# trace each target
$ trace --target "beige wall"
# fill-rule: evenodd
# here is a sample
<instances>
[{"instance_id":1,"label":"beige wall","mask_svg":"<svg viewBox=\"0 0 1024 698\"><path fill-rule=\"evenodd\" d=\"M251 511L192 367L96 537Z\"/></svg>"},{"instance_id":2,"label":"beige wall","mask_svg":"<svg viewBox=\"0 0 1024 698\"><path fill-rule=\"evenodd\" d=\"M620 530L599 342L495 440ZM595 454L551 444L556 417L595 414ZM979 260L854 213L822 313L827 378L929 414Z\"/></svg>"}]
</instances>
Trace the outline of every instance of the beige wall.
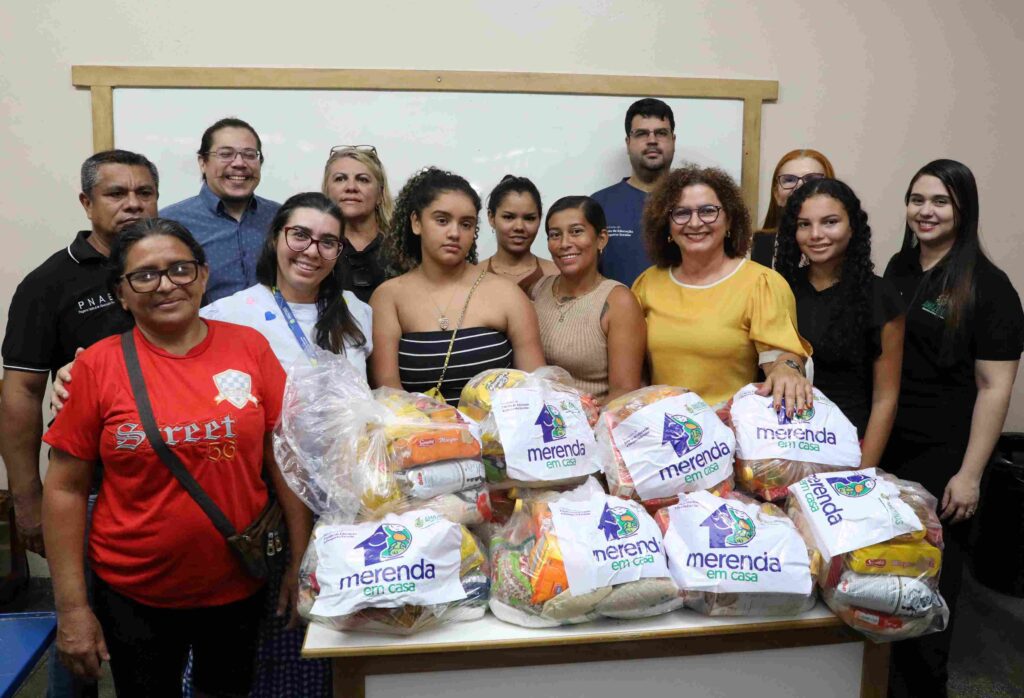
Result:
<instances>
[{"instance_id":1,"label":"beige wall","mask_svg":"<svg viewBox=\"0 0 1024 698\"><path fill-rule=\"evenodd\" d=\"M77 203L77 167L90 152L90 95L70 87L70 65L84 64L472 69L778 79L781 99L763 110L762 201L767 200L770 171L780 154L801 144L824 150L861 197L873 221L879 267L896 250L902 229L902 194L913 171L931 158L947 156L968 162L980 180L985 248L1024 290L1024 251L1018 243L1017 164L1022 160L1020 71L1024 68L1024 4L1017 0L795 1L626 0L367 2L314 1L276 4L277 10L239 9L237 4L189 0L167 3L54 0L0 3L0 193L0 227L7 245L0 259L0 310L6 318L7 302L18 280L46 256L64 245L85 220ZM1024 429L1024 388L1018 389L1008 427Z\"/></svg>"}]
</instances>

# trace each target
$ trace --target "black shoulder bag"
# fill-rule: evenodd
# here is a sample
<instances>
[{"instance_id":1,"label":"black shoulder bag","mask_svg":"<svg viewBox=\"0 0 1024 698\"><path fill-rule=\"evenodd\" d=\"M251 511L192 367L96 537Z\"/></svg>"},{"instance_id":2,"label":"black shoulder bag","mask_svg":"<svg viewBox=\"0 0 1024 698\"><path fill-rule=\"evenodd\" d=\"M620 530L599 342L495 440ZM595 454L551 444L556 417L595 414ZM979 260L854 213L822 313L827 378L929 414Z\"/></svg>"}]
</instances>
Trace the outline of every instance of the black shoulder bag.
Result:
<instances>
[{"instance_id":1,"label":"black shoulder bag","mask_svg":"<svg viewBox=\"0 0 1024 698\"><path fill-rule=\"evenodd\" d=\"M268 575L268 560L283 549L281 534L283 515L277 499L271 494L266 505L254 522L239 534L225 515L188 471L177 455L173 453L162 438L154 417L138 358L137 350L132 331L121 334L121 343L131 387L144 431L155 453L207 516L224 538L246 572L256 579L266 579Z\"/></svg>"}]
</instances>

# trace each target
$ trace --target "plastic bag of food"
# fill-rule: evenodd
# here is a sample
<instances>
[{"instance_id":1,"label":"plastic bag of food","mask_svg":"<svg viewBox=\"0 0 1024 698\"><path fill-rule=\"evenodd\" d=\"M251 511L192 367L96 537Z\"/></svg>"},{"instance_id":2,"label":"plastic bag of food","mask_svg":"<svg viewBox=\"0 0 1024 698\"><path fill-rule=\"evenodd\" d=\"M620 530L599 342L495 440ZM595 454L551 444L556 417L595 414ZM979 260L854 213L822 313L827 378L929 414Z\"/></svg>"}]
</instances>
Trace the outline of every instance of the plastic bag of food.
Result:
<instances>
[{"instance_id":1,"label":"plastic bag of food","mask_svg":"<svg viewBox=\"0 0 1024 698\"><path fill-rule=\"evenodd\" d=\"M546 627L590 621L598 617L635 618L657 615L679 608L683 601L668 571L661 534L657 526L639 503L610 496L591 478L578 488L566 493L543 492L521 501L509 522L492 536L490 547L492 583L491 610L502 621L529 627Z\"/></svg>"},{"instance_id":2,"label":"plastic bag of food","mask_svg":"<svg viewBox=\"0 0 1024 698\"><path fill-rule=\"evenodd\" d=\"M300 568L299 611L306 618L336 629L371 631L407 635L444 623L478 619L484 615L487 605L489 581L485 556L479 543L467 528L452 522L431 510L416 510L355 524L335 523L323 518L316 526Z\"/></svg>"},{"instance_id":3,"label":"plastic bag of food","mask_svg":"<svg viewBox=\"0 0 1024 698\"><path fill-rule=\"evenodd\" d=\"M720 498L704 490L681 495L679 503L659 511L655 517L663 532L670 570L689 608L710 616L771 615L794 615L810 609L815 601L812 574L822 562L820 556L811 552L791 521L781 509L770 503L759 503L735 492Z\"/></svg>"},{"instance_id":4,"label":"plastic bag of food","mask_svg":"<svg viewBox=\"0 0 1024 698\"><path fill-rule=\"evenodd\" d=\"M760 396L756 392L760 385L749 384L736 393L728 405L729 419L736 435L736 484L738 489L751 493L767 501L785 499L789 485L812 474L835 470L845 470L860 467L861 453L856 428L832 401L814 388L814 405L787 418L784 403L776 412L771 396Z\"/></svg>"},{"instance_id":5,"label":"plastic bag of food","mask_svg":"<svg viewBox=\"0 0 1024 698\"><path fill-rule=\"evenodd\" d=\"M600 469L594 454L594 437L591 425L596 414L593 401L579 393L573 386L569 374L559 367L543 367L530 375L510 369L484 372L471 379L462 392L459 407L466 415L478 420L483 444L483 457L489 482L505 487L547 487L558 484L576 484Z\"/></svg>"},{"instance_id":6,"label":"plastic bag of food","mask_svg":"<svg viewBox=\"0 0 1024 698\"><path fill-rule=\"evenodd\" d=\"M735 441L733 433L698 395L683 388L657 385L639 389L609 402L601 413L596 430L599 457L607 478L609 492L614 495L639 499L652 511L677 503L679 493L708 490L721 495L731 490Z\"/></svg>"},{"instance_id":7,"label":"plastic bag of food","mask_svg":"<svg viewBox=\"0 0 1024 698\"><path fill-rule=\"evenodd\" d=\"M936 501L920 484L902 480L874 468L855 471L831 472L811 475L790 486L787 511L807 543L821 553L824 563L816 579L824 600L841 619L874 640L899 640L945 629L950 613L937 588L942 561L942 528L935 513Z\"/></svg>"}]
</instances>

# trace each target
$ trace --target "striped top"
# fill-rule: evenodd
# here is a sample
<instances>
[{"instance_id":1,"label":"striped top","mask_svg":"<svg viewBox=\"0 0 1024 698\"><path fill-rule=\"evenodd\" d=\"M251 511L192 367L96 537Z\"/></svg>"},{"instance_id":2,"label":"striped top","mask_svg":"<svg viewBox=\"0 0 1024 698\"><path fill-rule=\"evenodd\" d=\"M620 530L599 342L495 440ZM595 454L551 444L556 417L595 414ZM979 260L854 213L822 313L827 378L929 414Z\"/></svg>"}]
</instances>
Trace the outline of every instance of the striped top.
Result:
<instances>
[{"instance_id":1,"label":"striped top","mask_svg":"<svg viewBox=\"0 0 1024 698\"><path fill-rule=\"evenodd\" d=\"M441 391L447 402L456 407L463 388L470 379L482 371L512 366L512 347L504 333L487 327L458 329ZM400 338L398 359L400 378L404 390L411 392L425 392L436 386L441 374L451 335L450 331L404 333Z\"/></svg>"}]
</instances>

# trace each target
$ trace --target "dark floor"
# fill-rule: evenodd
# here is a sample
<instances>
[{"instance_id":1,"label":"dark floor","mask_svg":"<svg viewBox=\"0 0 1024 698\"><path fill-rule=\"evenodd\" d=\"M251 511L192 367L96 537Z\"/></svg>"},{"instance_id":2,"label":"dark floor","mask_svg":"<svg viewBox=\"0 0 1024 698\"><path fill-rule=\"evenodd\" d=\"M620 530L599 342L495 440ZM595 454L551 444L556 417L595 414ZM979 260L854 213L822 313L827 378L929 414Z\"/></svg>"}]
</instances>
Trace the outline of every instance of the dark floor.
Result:
<instances>
[{"instance_id":1,"label":"dark floor","mask_svg":"<svg viewBox=\"0 0 1024 698\"><path fill-rule=\"evenodd\" d=\"M1024 693L1024 622L1024 600L995 592L976 582L969 572L965 576L959 608L960 615L955 630L950 669L950 695L955 698L1020 698ZM5 611L44 610L53 608L52 591L48 579L34 579L28 591L17 601L17 607L8 607ZM35 698L45 696L47 672L45 658L18 694L17 698ZM105 675L100 684L100 698L111 698L115 695L106 664Z\"/></svg>"}]
</instances>

